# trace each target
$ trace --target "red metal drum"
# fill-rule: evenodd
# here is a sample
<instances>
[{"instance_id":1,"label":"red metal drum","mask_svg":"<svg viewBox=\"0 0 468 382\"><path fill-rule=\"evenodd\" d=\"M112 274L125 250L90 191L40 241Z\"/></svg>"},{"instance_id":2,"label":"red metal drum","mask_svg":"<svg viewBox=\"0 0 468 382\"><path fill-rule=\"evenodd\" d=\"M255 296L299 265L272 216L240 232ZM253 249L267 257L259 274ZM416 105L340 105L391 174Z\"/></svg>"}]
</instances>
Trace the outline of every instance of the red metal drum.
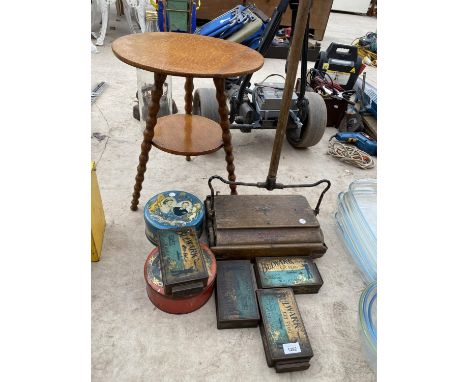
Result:
<instances>
[{"instance_id":1,"label":"red metal drum","mask_svg":"<svg viewBox=\"0 0 468 382\"><path fill-rule=\"evenodd\" d=\"M152 250L145 263L144 270L144 275L147 286L146 287L148 296L152 303L159 309L168 313L177 314L183 314L192 312L202 307L211 296L214 288L214 283L216 276L216 261L214 256L206 244L200 242L209 276L207 286L203 289L201 293L195 295L175 298L164 293L164 287L161 278L160 259L158 247Z\"/></svg>"}]
</instances>

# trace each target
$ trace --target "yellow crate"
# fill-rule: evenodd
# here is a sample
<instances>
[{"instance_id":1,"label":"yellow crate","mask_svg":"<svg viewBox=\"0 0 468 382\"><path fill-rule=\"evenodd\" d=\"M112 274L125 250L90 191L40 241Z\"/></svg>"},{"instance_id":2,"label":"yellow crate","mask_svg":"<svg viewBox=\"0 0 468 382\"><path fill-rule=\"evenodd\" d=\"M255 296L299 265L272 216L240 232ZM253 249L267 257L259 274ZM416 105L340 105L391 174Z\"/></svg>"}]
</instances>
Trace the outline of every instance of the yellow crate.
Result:
<instances>
[{"instance_id":1,"label":"yellow crate","mask_svg":"<svg viewBox=\"0 0 468 382\"><path fill-rule=\"evenodd\" d=\"M106 224L104 212L96 172L95 162L93 160L91 163L91 261L99 261L101 254L105 228Z\"/></svg>"}]
</instances>

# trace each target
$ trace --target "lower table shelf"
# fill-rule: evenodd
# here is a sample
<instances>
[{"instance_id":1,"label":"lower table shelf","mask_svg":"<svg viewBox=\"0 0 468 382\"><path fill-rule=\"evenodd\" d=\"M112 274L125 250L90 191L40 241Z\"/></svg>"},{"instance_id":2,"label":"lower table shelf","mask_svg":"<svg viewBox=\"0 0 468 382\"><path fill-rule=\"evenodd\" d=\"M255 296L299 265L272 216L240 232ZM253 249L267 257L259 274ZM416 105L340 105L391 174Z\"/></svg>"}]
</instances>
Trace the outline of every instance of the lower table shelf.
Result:
<instances>
[{"instance_id":1,"label":"lower table shelf","mask_svg":"<svg viewBox=\"0 0 468 382\"><path fill-rule=\"evenodd\" d=\"M202 155L214 152L223 147L222 132L221 126L217 123L207 118L198 115L176 114L171 115L158 118L154 131L154 136L152 142L153 145L163 151L176 155L193 156Z\"/></svg>"}]
</instances>

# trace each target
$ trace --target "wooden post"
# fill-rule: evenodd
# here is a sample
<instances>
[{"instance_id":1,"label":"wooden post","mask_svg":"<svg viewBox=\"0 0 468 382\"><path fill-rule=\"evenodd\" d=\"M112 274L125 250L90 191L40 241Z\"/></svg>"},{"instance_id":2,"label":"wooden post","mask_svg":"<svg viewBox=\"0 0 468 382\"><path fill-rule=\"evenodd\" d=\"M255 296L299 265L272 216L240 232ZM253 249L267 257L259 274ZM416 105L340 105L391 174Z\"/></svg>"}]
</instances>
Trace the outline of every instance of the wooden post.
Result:
<instances>
[{"instance_id":1,"label":"wooden post","mask_svg":"<svg viewBox=\"0 0 468 382\"><path fill-rule=\"evenodd\" d=\"M276 131L267 179L266 180L268 190L268 185L274 185L276 182L276 178L284 137L289 116L289 110L296 80L296 76L302 48L302 43L307 22L309 11L311 4L311 0L304 0L299 2L298 10L295 28L297 33L293 34L292 42L287 60L287 70L285 82Z\"/></svg>"}]
</instances>

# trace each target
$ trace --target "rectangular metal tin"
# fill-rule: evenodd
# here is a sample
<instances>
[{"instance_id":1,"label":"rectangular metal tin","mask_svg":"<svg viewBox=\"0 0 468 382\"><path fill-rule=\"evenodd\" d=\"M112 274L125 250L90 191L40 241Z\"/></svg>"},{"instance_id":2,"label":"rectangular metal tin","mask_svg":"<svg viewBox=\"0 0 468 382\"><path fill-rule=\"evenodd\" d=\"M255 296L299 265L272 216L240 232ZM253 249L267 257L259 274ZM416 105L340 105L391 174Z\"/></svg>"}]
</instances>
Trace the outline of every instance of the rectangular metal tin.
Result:
<instances>
[{"instance_id":1,"label":"rectangular metal tin","mask_svg":"<svg viewBox=\"0 0 468 382\"><path fill-rule=\"evenodd\" d=\"M218 329L235 328L254 327L258 325L260 318L255 290L257 289L251 263L247 260L233 260L217 262L216 306L217 322Z\"/></svg>"},{"instance_id":2,"label":"rectangular metal tin","mask_svg":"<svg viewBox=\"0 0 468 382\"><path fill-rule=\"evenodd\" d=\"M320 257L328 250L324 242L324 236L314 212L305 198L299 195L215 195L214 215L205 214L207 236L210 248L218 259L252 259L258 256L294 256L309 255L313 257ZM207 196L205 203L206 210L210 211L211 197Z\"/></svg>"},{"instance_id":3,"label":"rectangular metal tin","mask_svg":"<svg viewBox=\"0 0 468 382\"><path fill-rule=\"evenodd\" d=\"M208 274L200 245L197 236L196 231L192 228L188 228L177 230L162 230L158 231L158 240L161 256L161 275L165 293L171 295L178 296L182 296L199 293L207 283L208 278Z\"/></svg>"},{"instance_id":4,"label":"rectangular metal tin","mask_svg":"<svg viewBox=\"0 0 468 382\"><path fill-rule=\"evenodd\" d=\"M291 287L296 294L309 293L317 293L323 284L323 280L316 265L311 257L307 256L297 256L295 257L257 257L255 263L255 273L259 287L264 289L271 288L280 288Z\"/></svg>"},{"instance_id":5,"label":"rectangular metal tin","mask_svg":"<svg viewBox=\"0 0 468 382\"><path fill-rule=\"evenodd\" d=\"M272 289L261 289L257 290L257 294L262 320L260 327L261 334L268 366L273 367L279 372L303 370L307 368L307 364L313 356L313 352L294 296L294 293L291 288L276 288ZM289 354L285 353L283 344L299 343L300 352Z\"/></svg>"}]
</instances>

